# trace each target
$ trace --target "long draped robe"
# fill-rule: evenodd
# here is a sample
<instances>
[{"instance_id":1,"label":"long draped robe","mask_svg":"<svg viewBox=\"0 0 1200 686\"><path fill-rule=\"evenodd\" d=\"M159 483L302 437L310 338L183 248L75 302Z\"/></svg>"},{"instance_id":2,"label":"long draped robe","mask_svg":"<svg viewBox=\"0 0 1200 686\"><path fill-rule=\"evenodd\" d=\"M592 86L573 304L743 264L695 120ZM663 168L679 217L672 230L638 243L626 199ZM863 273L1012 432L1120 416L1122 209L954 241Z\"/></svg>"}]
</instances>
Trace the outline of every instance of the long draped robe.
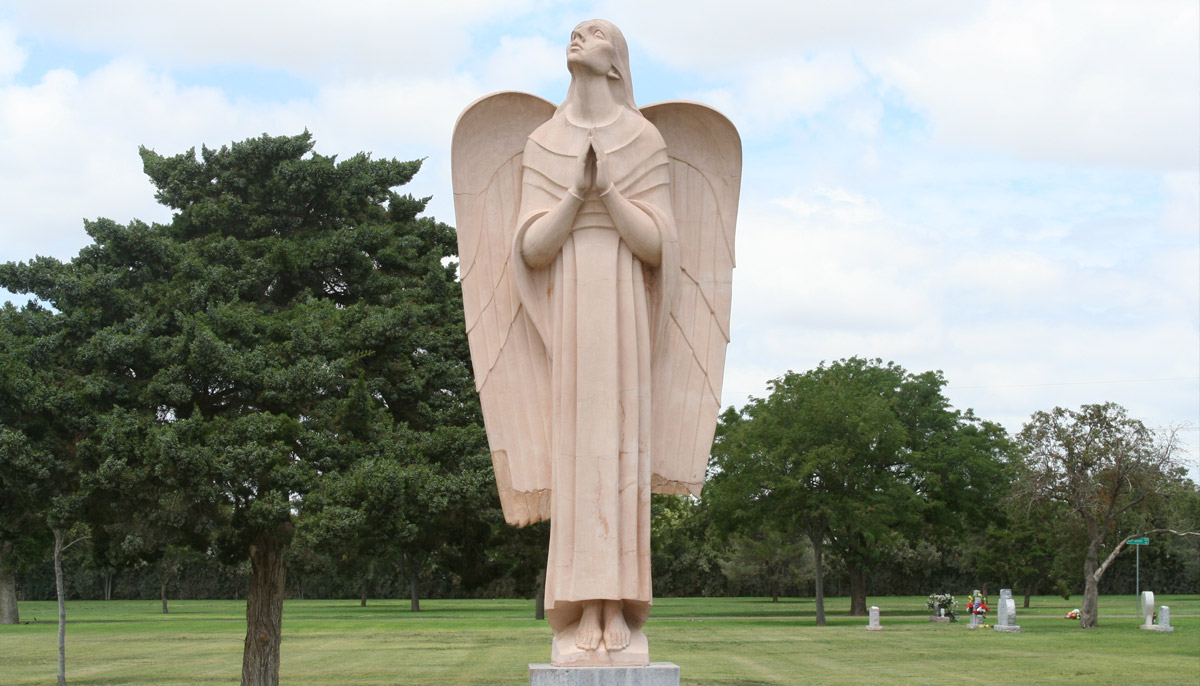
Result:
<instances>
[{"instance_id":1,"label":"long draped robe","mask_svg":"<svg viewBox=\"0 0 1200 686\"><path fill-rule=\"evenodd\" d=\"M520 256L527 228L561 201L577 172L578 158L588 143L588 130L574 125L560 112L530 135L523 156L521 205L511 261L521 300L546 348L550 360L552 397L550 423L552 475L551 530L545 597L550 623L557 632L578 619L582 601L600 599L622 600L627 622L635 629L644 624L652 600L650 570L651 423L651 356L665 322L670 270L645 267L620 237L597 191L588 192L578 210L569 234L552 264L531 269ZM669 161L662 136L641 114L624 109L616 121L591 131L595 145L606 152L606 168L616 190L652 218L663 247L662 265L678 264L678 245L671 213Z\"/></svg>"}]
</instances>

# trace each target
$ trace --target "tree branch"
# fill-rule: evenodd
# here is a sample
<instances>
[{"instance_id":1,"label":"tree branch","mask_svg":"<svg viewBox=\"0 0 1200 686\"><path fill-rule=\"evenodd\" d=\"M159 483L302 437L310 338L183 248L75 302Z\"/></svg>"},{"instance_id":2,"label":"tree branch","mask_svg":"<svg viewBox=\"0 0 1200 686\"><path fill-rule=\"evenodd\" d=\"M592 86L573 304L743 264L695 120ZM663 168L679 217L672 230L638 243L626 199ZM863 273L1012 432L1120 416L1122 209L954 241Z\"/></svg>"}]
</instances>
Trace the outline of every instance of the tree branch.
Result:
<instances>
[{"instance_id":1,"label":"tree branch","mask_svg":"<svg viewBox=\"0 0 1200 686\"><path fill-rule=\"evenodd\" d=\"M69 543L61 548L61 552L66 550L75 544L84 540L90 539L90 535L86 536L83 536Z\"/></svg>"},{"instance_id":2,"label":"tree branch","mask_svg":"<svg viewBox=\"0 0 1200 686\"><path fill-rule=\"evenodd\" d=\"M1115 519L1134 506L1145 500L1145 494L1144 493L1125 505L1109 516L1110 521Z\"/></svg>"},{"instance_id":3,"label":"tree branch","mask_svg":"<svg viewBox=\"0 0 1200 686\"><path fill-rule=\"evenodd\" d=\"M1099 582L1107 568L1124 548L1129 540L1151 534L1168 533L1179 536L1200 536L1200 532L1181 532L1169 529L1154 529L1143 532L1132 534L1124 538L1113 550L1104 561L1097 569L1093 575L1095 582Z\"/></svg>"}]
</instances>

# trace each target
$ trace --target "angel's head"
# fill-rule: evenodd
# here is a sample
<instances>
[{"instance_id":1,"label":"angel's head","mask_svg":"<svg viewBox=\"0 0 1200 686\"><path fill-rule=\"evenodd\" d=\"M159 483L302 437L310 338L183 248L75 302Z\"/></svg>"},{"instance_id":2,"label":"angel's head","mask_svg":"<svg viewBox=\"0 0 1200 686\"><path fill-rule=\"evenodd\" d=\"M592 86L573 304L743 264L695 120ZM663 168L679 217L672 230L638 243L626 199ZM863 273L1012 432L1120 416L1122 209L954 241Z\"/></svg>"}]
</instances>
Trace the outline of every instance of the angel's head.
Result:
<instances>
[{"instance_id":1,"label":"angel's head","mask_svg":"<svg viewBox=\"0 0 1200 686\"><path fill-rule=\"evenodd\" d=\"M615 100L636 112L630 75L628 47L624 37L616 26L606 20L594 19L582 22L572 31L567 50L567 66L572 75L572 83L565 102L573 100L576 95L575 83L579 78L603 77L607 80Z\"/></svg>"}]
</instances>

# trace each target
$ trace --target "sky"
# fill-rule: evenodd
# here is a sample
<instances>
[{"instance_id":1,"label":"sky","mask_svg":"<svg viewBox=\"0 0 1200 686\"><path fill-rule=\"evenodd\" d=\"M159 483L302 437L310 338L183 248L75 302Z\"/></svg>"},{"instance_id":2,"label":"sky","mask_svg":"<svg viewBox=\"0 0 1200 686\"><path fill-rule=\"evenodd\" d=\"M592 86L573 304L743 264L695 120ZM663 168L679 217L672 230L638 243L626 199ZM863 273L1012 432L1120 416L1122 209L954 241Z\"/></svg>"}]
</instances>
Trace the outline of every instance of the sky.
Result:
<instances>
[{"instance_id":1,"label":"sky","mask_svg":"<svg viewBox=\"0 0 1200 686\"><path fill-rule=\"evenodd\" d=\"M1154 428L1180 427L1194 479L1200 472L1200 6L1195 0L1086 1L888 0L782 4L772 0L633 1L461 0L440 3L375 0L209 0L205 2L8 0L0 6L0 261L73 257L88 242L83 219L170 221L140 167L139 145L169 155L258 136L312 132L321 154L425 160L421 173L401 191L430 197L427 214L454 225L448 149L457 114L474 100L496 90L523 90L558 103L566 93L565 47L574 24L597 16L615 22L629 42L634 93L640 105L679 98L707 103L726 114L740 131L744 154L731 334L724 390L726 406L765 394L767 380L853 355L896 362L912 372L943 370L951 403L1017 432L1035 411L1113 400Z\"/></svg>"}]
</instances>

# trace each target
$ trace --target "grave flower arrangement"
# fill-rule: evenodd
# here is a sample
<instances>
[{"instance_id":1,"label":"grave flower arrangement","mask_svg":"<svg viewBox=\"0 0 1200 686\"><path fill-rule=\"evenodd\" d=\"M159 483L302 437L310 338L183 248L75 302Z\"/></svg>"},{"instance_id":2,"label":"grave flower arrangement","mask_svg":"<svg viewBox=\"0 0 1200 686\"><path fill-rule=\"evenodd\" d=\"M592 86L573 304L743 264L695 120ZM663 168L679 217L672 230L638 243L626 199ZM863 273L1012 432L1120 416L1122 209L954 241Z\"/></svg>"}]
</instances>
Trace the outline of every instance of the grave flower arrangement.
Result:
<instances>
[{"instance_id":1,"label":"grave flower arrangement","mask_svg":"<svg viewBox=\"0 0 1200 686\"><path fill-rule=\"evenodd\" d=\"M986 597L982 595L980 591L976 590L972 594L966 606L968 612L976 615L985 616L989 609L987 602Z\"/></svg>"},{"instance_id":2,"label":"grave flower arrangement","mask_svg":"<svg viewBox=\"0 0 1200 686\"><path fill-rule=\"evenodd\" d=\"M1064 615L1064 619L1074 619L1076 620L1080 618L1080 609L1074 609Z\"/></svg>"},{"instance_id":3,"label":"grave flower arrangement","mask_svg":"<svg viewBox=\"0 0 1200 686\"><path fill-rule=\"evenodd\" d=\"M949 617L952 622L957 620L957 614L954 609L959 605L952 594L931 594L928 599L927 606L935 616L939 614L939 610L943 611L944 616Z\"/></svg>"}]
</instances>

